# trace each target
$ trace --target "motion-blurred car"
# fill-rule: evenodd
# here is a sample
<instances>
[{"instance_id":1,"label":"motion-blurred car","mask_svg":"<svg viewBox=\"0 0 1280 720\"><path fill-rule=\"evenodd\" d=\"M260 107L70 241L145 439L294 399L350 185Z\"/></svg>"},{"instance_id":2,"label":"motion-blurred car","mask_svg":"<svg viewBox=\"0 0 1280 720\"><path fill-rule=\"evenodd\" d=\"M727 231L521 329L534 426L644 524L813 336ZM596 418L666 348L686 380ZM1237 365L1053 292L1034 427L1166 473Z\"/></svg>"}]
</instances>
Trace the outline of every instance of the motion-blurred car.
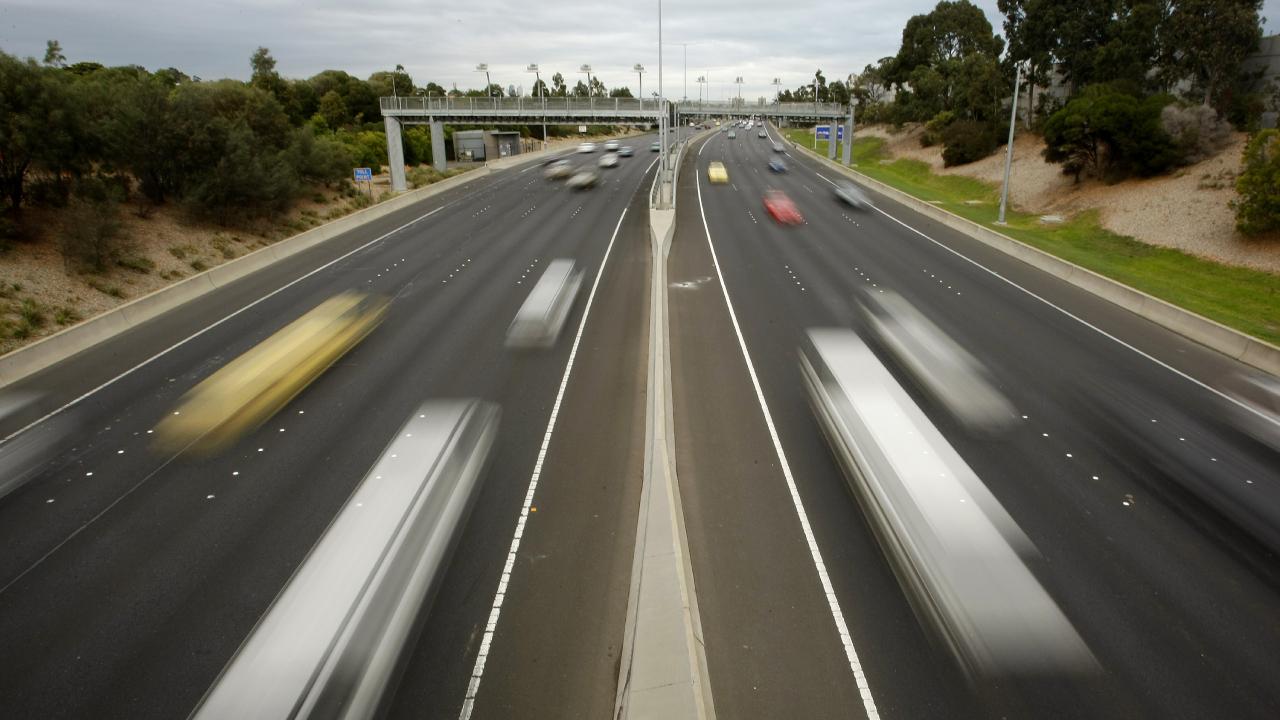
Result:
<instances>
[{"instance_id":1,"label":"motion-blurred car","mask_svg":"<svg viewBox=\"0 0 1280 720\"><path fill-rule=\"evenodd\" d=\"M620 146L618 141L614 140L609 140L604 143L604 150L607 152L616 152Z\"/></svg>"},{"instance_id":2,"label":"motion-blurred car","mask_svg":"<svg viewBox=\"0 0 1280 720\"><path fill-rule=\"evenodd\" d=\"M711 184L724 184L729 182L727 171L722 162L711 162L708 167L708 179Z\"/></svg>"},{"instance_id":3,"label":"motion-blurred car","mask_svg":"<svg viewBox=\"0 0 1280 720\"><path fill-rule=\"evenodd\" d=\"M759 130L757 134L757 137L763 139L768 137L767 133L763 130Z\"/></svg>"},{"instance_id":4,"label":"motion-blurred car","mask_svg":"<svg viewBox=\"0 0 1280 720\"><path fill-rule=\"evenodd\" d=\"M727 137L730 139L735 139L736 137L736 131L732 130L731 130L727 133Z\"/></svg>"},{"instance_id":5,"label":"motion-blurred car","mask_svg":"<svg viewBox=\"0 0 1280 720\"><path fill-rule=\"evenodd\" d=\"M618 155L624 157L630 157L634 155L634 149L630 146L621 146L618 150Z\"/></svg>"},{"instance_id":6,"label":"motion-blurred car","mask_svg":"<svg viewBox=\"0 0 1280 720\"><path fill-rule=\"evenodd\" d=\"M843 181L834 186L833 193L838 200L852 207L859 209L869 208L871 204L869 198L855 185L851 182Z\"/></svg>"},{"instance_id":7,"label":"motion-blurred car","mask_svg":"<svg viewBox=\"0 0 1280 720\"><path fill-rule=\"evenodd\" d=\"M600 168L610 168L617 167L619 163L618 155L614 153L608 153L601 156L597 163Z\"/></svg>"},{"instance_id":8,"label":"motion-blurred car","mask_svg":"<svg viewBox=\"0 0 1280 720\"><path fill-rule=\"evenodd\" d=\"M567 187L577 190L580 189L587 189L595 186L599 180L599 174L592 170L587 169L578 172L568 179L567 183Z\"/></svg>"},{"instance_id":9,"label":"motion-blurred car","mask_svg":"<svg viewBox=\"0 0 1280 720\"><path fill-rule=\"evenodd\" d=\"M168 451L189 449L210 454L226 447L267 420L378 326L386 313L389 302L385 297L355 292L344 292L324 302L226 365L196 386L184 396L177 410L163 419L156 428L157 445Z\"/></svg>"},{"instance_id":10,"label":"motion-blurred car","mask_svg":"<svg viewBox=\"0 0 1280 720\"><path fill-rule=\"evenodd\" d=\"M769 170L774 173L785 173L788 169L785 163L778 159L774 159L769 162L768 165Z\"/></svg>"},{"instance_id":11,"label":"motion-blurred car","mask_svg":"<svg viewBox=\"0 0 1280 720\"><path fill-rule=\"evenodd\" d=\"M579 153L592 153L596 152L597 148L596 144L592 142L583 142L578 146L577 151Z\"/></svg>"},{"instance_id":12,"label":"motion-blurred car","mask_svg":"<svg viewBox=\"0 0 1280 720\"><path fill-rule=\"evenodd\" d=\"M763 199L764 206L769 215L777 222L788 225L802 224L804 219L793 202L782 190L767 190Z\"/></svg>"},{"instance_id":13,"label":"motion-blurred car","mask_svg":"<svg viewBox=\"0 0 1280 720\"><path fill-rule=\"evenodd\" d=\"M566 161L561 159L555 161L548 165L544 171L544 177L551 180L565 179L573 174L573 167Z\"/></svg>"},{"instance_id":14,"label":"motion-blurred car","mask_svg":"<svg viewBox=\"0 0 1280 720\"><path fill-rule=\"evenodd\" d=\"M650 147L650 151L655 152L659 152L661 148L660 142L656 141L651 143Z\"/></svg>"},{"instance_id":15,"label":"motion-blurred car","mask_svg":"<svg viewBox=\"0 0 1280 720\"><path fill-rule=\"evenodd\" d=\"M786 151L782 143L777 141L773 141L772 148L774 152L778 152L780 153Z\"/></svg>"}]
</instances>

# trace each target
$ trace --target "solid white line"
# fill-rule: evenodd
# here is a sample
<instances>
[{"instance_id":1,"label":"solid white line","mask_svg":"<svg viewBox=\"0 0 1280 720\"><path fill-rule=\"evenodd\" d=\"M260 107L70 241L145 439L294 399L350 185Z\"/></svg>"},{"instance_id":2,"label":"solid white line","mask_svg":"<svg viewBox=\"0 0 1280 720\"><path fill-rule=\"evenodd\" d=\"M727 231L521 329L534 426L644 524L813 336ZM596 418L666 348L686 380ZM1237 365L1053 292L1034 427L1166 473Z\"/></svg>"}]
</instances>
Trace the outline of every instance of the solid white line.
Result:
<instances>
[{"instance_id":1,"label":"solid white line","mask_svg":"<svg viewBox=\"0 0 1280 720\"><path fill-rule=\"evenodd\" d=\"M879 714L868 683L822 557L801 499L788 461L779 438L732 304L713 244L702 202L700 176L697 181L697 188L700 211L708 244L732 324L759 404L777 456L821 585L862 700L868 720L878 720Z\"/></svg>"},{"instance_id":2,"label":"solid white line","mask_svg":"<svg viewBox=\"0 0 1280 720\"><path fill-rule=\"evenodd\" d=\"M32 422L1 439L0 444L5 443L41 423L53 417L169 353L268 299L302 281L364 250L460 201L467 199L469 194L448 202L322 265L240 308L155 354ZM501 179L493 185L500 184Z\"/></svg>"},{"instance_id":3,"label":"solid white line","mask_svg":"<svg viewBox=\"0 0 1280 720\"><path fill-rule=\"evenodd\" d=\"M508 586L533 499L564 395L573 369L576 356L595 296L617 235L627 212L624 208L607 247L591 289L572 346L544 434L499 582L485 627L480 646L464 700L459 716L460 720L466 720L470 718L492 644L503 602L507 594Z\"/></svg>"},{"instance_id":4,"label":"solid white line","mask_svg":"<svg viewBox=\"0 0 1280 720\"><path fill-rule=\"evenodd\" d=\"M1060 312L1081 324L1167 370L1270 423L1280 426L1280 421L1270 417L1257 409L1197 379L1117 337L990 268L924 233L875 205L869 205L873 210L932 243L993 276L1031 297ZM834 182L813 169L815 175L835 186Z\"/></svg>"}]
</instances>

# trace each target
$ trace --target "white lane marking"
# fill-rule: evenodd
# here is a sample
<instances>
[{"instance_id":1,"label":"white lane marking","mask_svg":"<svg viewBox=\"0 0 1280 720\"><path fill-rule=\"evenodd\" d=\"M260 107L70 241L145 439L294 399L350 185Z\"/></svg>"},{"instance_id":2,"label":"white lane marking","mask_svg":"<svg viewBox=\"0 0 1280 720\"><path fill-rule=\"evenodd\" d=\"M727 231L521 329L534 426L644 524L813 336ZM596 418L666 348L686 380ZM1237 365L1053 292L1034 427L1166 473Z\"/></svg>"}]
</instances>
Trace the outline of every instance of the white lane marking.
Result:
<instances>
[{"instance_id":1,"label":"white lane marking","mask_svg":"<svg viewBox=\"0 0 1280 720\"><path fill-rule=\"evenodd\" d=\"M23 427L0 439L2 444L84 400L222 324L300 282L320 272L457 203L469 197L464 196L448 202L322 265L240 308L155 354Z\"/></svg>"},{"instance_id":2,"label":"white lane marking","mask_svg":"<svg viewBox=\"0 0 1280 720\"><path fill-rule=\"evenodd\" d=\"M539 480L544 461L552 436L565 391L573 369L577 351L608 259L627 210L623 209L598 270L586 303L550 415L509 549L482 638L479 650L459 716L460 720L468 720L472 713L488 656L490 652L496 628L518 550Z\"/></svg>"},{"instance_id":3,"label":"white lane marking","mask_svg":"<svg viewBox=\"0 0 1280 720\"><path fill-rule=\"evenodd\" d=\"M879 714L867 680L853 642L801 499L785 453L783 449L733 307L714 247L702 202L700 177L697 188L700 211L708 244L729 314L750 378L776 453L823 591L825 595L851 670L858 688L868 720L878 720Z\"/></svg>"},{"instance_id":4,"label":"white lane marking","mask_svg":"<svg viewBox=\"0 0 1280 720\"><path fill-rule=\"evenodd\" d=\"M1060 312L1079 323L1165 369L1270 423L1280 426L1280 420L1274 419L1245 403L1218 390L1115 336L1012 280L911 226L875 205L869 205L872 209L932 243L993 276L1031 297ZM816 175L834 186L834 182L810 168Z\"/></svg>"}]
</instances>

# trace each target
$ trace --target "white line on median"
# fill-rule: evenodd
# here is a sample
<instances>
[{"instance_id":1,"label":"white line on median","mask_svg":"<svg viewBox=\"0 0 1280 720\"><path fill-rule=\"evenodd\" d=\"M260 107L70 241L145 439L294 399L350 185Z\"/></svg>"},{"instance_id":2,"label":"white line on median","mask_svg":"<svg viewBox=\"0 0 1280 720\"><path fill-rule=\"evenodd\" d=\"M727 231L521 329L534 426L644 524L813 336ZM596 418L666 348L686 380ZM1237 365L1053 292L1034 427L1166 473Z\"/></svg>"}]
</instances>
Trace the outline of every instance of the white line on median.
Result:
<instances>
[{"instance_id":1,"label":"white line on median","mask_svg":"<svg viewBox=\"0 0 1280 720\"><path fill-rule=\"evenodd\" d=\"M473 712L475 701L490 651L503 602L506 596L517 553L540 477L541 472L586 323L608 259L627 210L624 208L607 247L591 289L568 358L567 362L552 409L516 525L509 550L486 624L473 670L459 716L460 720L468 720Z\"/></svg>"},{"instance_id":2,"label":"white line on median","mask_svg":"<svg viewBox=\"0 0 1280 720\"><path fill-rule=\"evenodd\" d=\"M787 458L783 449L734 310L712 241L702 201L700 176L697 180L697 189L700 211L708 244L732 324L759 404L777 456L823 590L859 691L868 720L878 720L879 714L867 680L853 642L797 488Z\"/></svg>"}]
</instances>

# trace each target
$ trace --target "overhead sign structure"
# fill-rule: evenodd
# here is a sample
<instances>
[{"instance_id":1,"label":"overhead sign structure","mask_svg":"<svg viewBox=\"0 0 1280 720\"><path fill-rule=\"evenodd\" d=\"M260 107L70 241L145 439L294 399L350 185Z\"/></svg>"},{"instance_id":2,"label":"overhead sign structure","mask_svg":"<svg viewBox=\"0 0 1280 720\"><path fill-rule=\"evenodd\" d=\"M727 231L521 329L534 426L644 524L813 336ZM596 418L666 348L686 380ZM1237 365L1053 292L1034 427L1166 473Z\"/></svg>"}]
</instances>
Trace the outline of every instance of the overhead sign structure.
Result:
<instances>
[{"instance_id":1,"label":"overhead sign structure","mask_svg":"<svg viewBox=\"0 0 1280 720\"><path fill-rule=\"evenodd\" d=\"M827 125L819 125L815 127L815 137L819 140L830 140L830 132L831 126ZM837 126L837 140L843 140L844 136L844 126L842 125Z\"/></svg>"},{"instance_id":2,"label":"overhead sign structure","mask_svg":"<svg viewBox=\"0 0 1280 720\"><path fill-rule=\"evenodd\" d=\"M372 178L372 173L371 168L366 167L362 168L354 168L354 178L356 182L371 182Z\"/></svg>"}]
</instances>

